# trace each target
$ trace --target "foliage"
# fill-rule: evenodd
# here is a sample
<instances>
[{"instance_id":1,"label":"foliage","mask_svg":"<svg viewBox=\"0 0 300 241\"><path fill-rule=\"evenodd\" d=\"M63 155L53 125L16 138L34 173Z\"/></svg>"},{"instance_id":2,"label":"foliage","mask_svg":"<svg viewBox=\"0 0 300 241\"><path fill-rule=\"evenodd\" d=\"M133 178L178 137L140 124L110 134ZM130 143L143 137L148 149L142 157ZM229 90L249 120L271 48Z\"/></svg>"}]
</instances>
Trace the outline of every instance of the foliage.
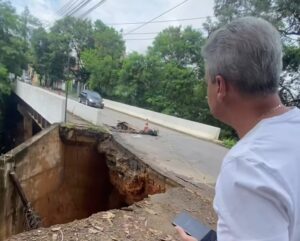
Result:
<instances>
[{"instance_id":1,"label":"foliage","mask_svg":"<svg viewBox=\"0 0 300 241\"><path fill-rule=\"evenodd\" d=\"M196 31L189 26L183 29L180 27L170 27L162 31L155 39L152 47L149 48L149 54L157 55L162 58L163 61L167 63L171 62L176 64L177 66L186 67L192 67L197 74L197 78L200 79L204 74L204 62L201 56L201 49L204 44L205 39L200 31Z\"/></svg>"},{"instance_id":2,"label":"foliage","mask_svg":"<svg viewBox=\"0 0 300 241\"><path fill-rule=\"evenodd\" d=\"M10 93L10 85L8 79L8 72L21 73L22 68L26 67L26 43L20 36L20 21L19 17L15 12L14 8L8 2L0 0L0 151L2 151L4 144L4 120L6 112L6 105L7 97Z\"/></svg>"},{"instance_id":3,"label":"foliage","mask_svg":"<svg viewBox=\"0 0 300 241\"><path fill-rule=\"evenodd\" d=\"M223 139L222 142L223 145L228 148L232 148L237 142L237 140L236 139L226 138L227 139Z\"/></svg>"},{"instance_id":4,"label":"foliage","mask_svg":"<svg viewBox=\"0 0 300 241\"><path fill-rule=\"evenodd\" d=\"M70 73L79 81L84 82L88 79L88 75L85 69L82 65L81 56L82 51L93 46L93 39L91 38L92 32L92 25L90 21L77 19L72 17L67 17L55 22L55 23L48 33L43 27L35 29L32 34L31 41L33 52L33 65L36 71L48 86L52 86L54 82L67 79ZM72 53L73 50L76 54Z\"/></svg>"},{"instance_id":5,"label":"foliage","mask_svg":"<svg viewBox=\"0 0 300 241\"><path fill-rule=\"evenodd\" d=\"M297 0L253 0L248 1L232 0L215 0L215 4L214 11L220 23L227 23L231 21L236 18L244 16L255 16L264 18L271 22L278 27L280 32L285 36L290 35L300 35L300 14L299 16L300 8L299 1Z\"/></svg>"},{"instance_id":6,"label":"foliage","mask_svg":"<svg viewBox=\"0 0 300 241\"><path fill-rule=\"evenodd\" d=\"M105 96L113 96L114 90L117 84L118 76L118 72L120 68L123 57L125 53L125 45L120 34L114 29L107 26L99 20L94 23L93 27L92 38L93 45L88 48L82 52L82 59L86 70L90 73L90 77L88 83L90 88L96 90Z\"/></svg>"}]
</instances>

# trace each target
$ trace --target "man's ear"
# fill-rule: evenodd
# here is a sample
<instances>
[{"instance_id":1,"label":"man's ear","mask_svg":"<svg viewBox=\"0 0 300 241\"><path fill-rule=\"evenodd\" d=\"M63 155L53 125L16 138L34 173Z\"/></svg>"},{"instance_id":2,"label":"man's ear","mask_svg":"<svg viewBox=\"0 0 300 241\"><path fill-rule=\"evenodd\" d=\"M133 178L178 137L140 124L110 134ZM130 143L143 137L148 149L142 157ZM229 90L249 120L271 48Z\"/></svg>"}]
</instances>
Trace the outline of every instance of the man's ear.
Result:
<instances>
[{"instance_id":1,"label":"man's ear","mask_svg":"<svg viewBox=\"0 0 300 241\"><path fill-rule=\"evenodd\" d=\"M217 75L215 78L216 83L217 87L217 99L219 100L223 100L223 98L227 95L228 87L226 81L221 75Z\"/></svg>"}]
</instances>

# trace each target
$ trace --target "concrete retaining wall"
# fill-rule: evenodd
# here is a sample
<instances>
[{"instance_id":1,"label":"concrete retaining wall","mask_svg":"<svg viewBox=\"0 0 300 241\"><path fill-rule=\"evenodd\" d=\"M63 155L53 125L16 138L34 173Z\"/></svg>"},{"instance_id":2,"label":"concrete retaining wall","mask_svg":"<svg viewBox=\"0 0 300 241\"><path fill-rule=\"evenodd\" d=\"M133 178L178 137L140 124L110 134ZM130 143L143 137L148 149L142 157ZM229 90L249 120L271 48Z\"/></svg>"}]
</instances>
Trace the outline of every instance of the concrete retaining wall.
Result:
<instances>
[{"instance_id":1,"label":"concrete retaining wall","mask_svg":"<svg viewBox=\"0 0 300 241\"><path fill-rule=\"evenodd\" d=\"M59 128L56 124L44 130L30 139L0 157L0 184L0 240L4 240L9 236L24 231L25 220L24 215L23 206L17 193L8 176L9 171L14 170L27 197L37 212L43 217L48 209L53 212L52 206L48 206L49 200L53 197L63 182L63 145L60 140L59 133Z\"/></svg>"},{"instance_id":2,"label":"concrete retaining wall","mask_svg":"<svg viewBox=\"0 0 300 241\"><path fill-rule=\"evenodd\" d=\"M25 83L20 81L16 81L15 92L20 98L30 106L51 124L55 123L59 123L64 121L65 99L62 97L50 92L34 86Z\"/></svg>"},{"instance_id":3,"label":"concrete retaining wall","mask_svg":"<svg viewBox=\"0 0 300 241\"><path fill-rule=\"evenodd\" d=\"M220 132L220 128L215 127L200 123L191 121L185 119L179 118L164 114L136 107L105 99L105 108L109 108L113 110L117 111L139 118L143 119L147 119L151 122L165 127L197 137L206 139L211 140L218 140Z\"/></svg>"},{"instance_id":4,"label":"concrete retaining wall","mask_svg":"<svg viewBox=\"0 0 300 241\"><path fill-rule=\"evenodd\" d=\"M100 120L101 110L93 107L87 106L82 104L77 101L70 99L68 99L67 106L68 111L77 116L96 125L101 124Z\"/></svg>"}]
</instances>

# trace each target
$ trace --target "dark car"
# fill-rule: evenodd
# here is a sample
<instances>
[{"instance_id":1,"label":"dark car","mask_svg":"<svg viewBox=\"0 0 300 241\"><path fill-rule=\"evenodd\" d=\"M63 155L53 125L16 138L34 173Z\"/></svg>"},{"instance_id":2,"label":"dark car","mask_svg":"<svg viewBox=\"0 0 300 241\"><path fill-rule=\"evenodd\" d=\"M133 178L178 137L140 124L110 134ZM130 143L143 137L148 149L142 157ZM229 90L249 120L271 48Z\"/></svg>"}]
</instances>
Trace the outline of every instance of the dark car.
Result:
<instances>
[{"instance_id":1,"label":"dark car","mask_svg":"<svg viewBox=\"0 0 300 241\"><path fill-rule=\"evenodd\" d=\"M79 98L79 102L84 104L90 106L103 109L104 107L104 105L102 97L97 92L88 90L84 90L80 93Z\"/></svg>"}]
</instances>

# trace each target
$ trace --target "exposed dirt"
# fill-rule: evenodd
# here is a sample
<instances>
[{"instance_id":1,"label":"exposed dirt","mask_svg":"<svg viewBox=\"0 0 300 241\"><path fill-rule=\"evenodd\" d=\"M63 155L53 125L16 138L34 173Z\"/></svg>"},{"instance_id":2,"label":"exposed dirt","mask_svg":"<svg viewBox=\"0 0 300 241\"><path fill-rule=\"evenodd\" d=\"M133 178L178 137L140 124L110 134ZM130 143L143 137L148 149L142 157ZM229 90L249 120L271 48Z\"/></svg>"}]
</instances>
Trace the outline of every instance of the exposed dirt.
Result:
<instances>
[{"instance_id":1,"label":"exposed dirt","mask_svg":"<svg viewBox=\"0 0 300 241\"><path fill-rule=\"evenodd\" d=\"M162 194L157 194L143 200L121 210L112 210L95 214L86 219L76 221L66 224L53 226L47 229L43 228L36 230L19 234L8 239L8 241L36 241L41 240L62 241L66 240L71 241L80 241L84 240L88 241L97 240L135 240L139 241L146 240L170 240L179 240L171 223L178 212L185 211L190 212L192 216L197 218L210 227L214 228L216 224L216 217L212 209L212 199L207 194L207 190L196 189L192 191L186 188L173 188Z\"/></svg>"}]
</instances>

